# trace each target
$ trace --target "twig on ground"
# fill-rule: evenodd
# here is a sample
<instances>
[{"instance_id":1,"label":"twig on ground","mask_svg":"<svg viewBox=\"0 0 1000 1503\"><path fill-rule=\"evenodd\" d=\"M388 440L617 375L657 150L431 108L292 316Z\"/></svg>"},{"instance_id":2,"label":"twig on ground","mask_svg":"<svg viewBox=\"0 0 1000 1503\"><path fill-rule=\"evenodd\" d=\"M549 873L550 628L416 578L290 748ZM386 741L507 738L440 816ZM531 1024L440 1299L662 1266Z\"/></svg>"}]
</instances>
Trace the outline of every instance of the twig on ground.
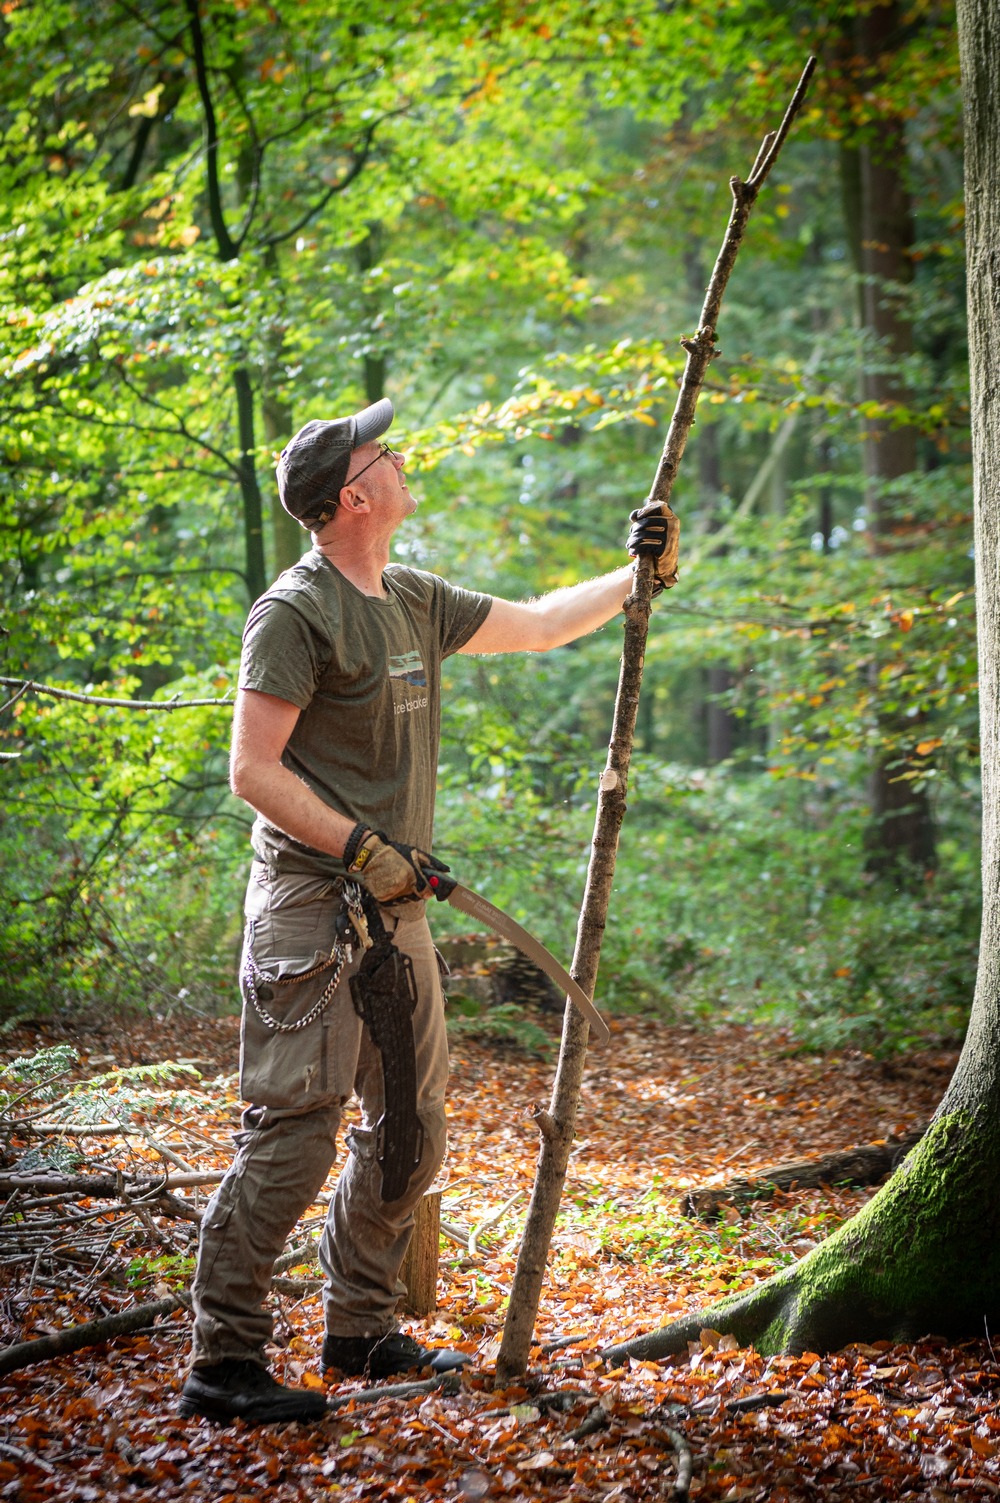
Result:
<instances>
[{"instance_id":1,"label":"twig on ground","mask_svg":"<svg viewBox=\"0 0 1000 1503\"><path fill-rule=\"evenodd\" d=\"M539 1349L542 1355L549 1355L574 1345L587 1339L585 1332L574 1335L569 1335L554 1339L541 1345Z\"/></svg>"},{"instance_id":2,"label":"twig on ground","mask_svg":"<svg viewBox=\"0 0 1000 1503\"><path fill-rule=\"evenodd\" d=\"M272 1279L271 1288L273 1292L294 1299L302 1299L309 1295L317 1293L323 1288L323 1280L318 1278L308 1278L299 1280L286 1278L278 1276Z\"/></svg>"},{"instance_id":3,"label":"twig on ground","mask_svg":"<svg viewBox=\"0 0 1000 1503\"><path fill-rule=\"evenodd\" d=\"M693 1473L693 1458L691 1450L685 1437L675 1429L664 1427L661 1432L669 1441L673 1448L677 1459L677 1476L672 1489L673 1498L680 1501L688 1499Z\"/></svg>"},{"instance_id":4,"label":"twig on ground","mask_svg":"<svg viewBox=\"0 0 1000 1503\"><path fill-rule=\"evenodd\" d=\"M337 1410L353 1403L364 1405L375 1404L384 1400L403 1400L432 1393L438 1390L445 1394L456 1394L461 1386L461 1374L455 1371L435 1376L431 1379L380 1387L371 1387L352 1390L346 1393L334 1395L328 1399L328 1409Z\"/></svg>"},{"instance_id":5,"label":"twig on ground","mask_svg":"<svg viewBox=\"0 0 1000 1503\"><path fill-rule=\"evenodd\" d=\"M792 1398L792 1394L788 1391L775 1390L762 1393L744 1396L727 1402L724 1407L727 1413L735 1414L752 1412L764 1408L780 1406Z\"/></svg>"},{"instance_id":6,"label":"twig on ground","mask_svg":"<svg viewBox=\"0 0 1000 1503\"><path fill-rule=\"evenodd\" d=\"M197 1171L141 1177L120 1171L104 1175L61 1175L50 1173L19 1173L13 1171L0 1174L0 1198L20 1189L38 1190L51 1197L60 1196L64 1199L120 1199L124 1190L135 1199L154 1192L165 1193L173 1190L220 1183L224 1171Z\"/></svg>"},{"instance_id":7,"label":"twig on ground","mask_svg":"<svg viewBox=\"0 0 1000 1503\"><path fill-rule=\"evenodd\" d=\"M273 1271L275 1275L280 1275L290 1268L315 1264L318 1258L319 1245L318 1240L310 1238L303 1243L291 1249L276 1260Z\"/></svg>"},{"instance_id":8,"label":"twig on ground","mask_svg":"<svg viewBox=\"0 0 1000 1503\"><path fill-rule=\"evenodd\" d=\"M599 1402L595 1402L594 1407L581 1423L568 1433L566 1439L576 1442L609 1426L611 1417Z\"/></svg>"},{"instance_id":9,"label":"twig on ground","mask_svg":"<svg viewBox=\"0 0 1000 1503\"><path fill-rule=\"evenodd\" d=\"M469 1235L463 1228L445 1220L441 1220L439 1226L440 1233L445 1236L451 1241L464 1248L469 1249Z\"/></svg>"},{"instance_id":10,"label":"twig on ground","mask_svg":"<svg viewBox=\"0 0 1000 1503\"><path fill-rule=\"evenodd\" d=\"M499 1222L506 1213L521 1195L521 1191L515 1191L502 1205L502 1206L485 1217L470 1231L468 1239L468 1250L471 1256L475 1256L478 1251L478 1239L489 1228Z\"/></svg>"}]
</instances>

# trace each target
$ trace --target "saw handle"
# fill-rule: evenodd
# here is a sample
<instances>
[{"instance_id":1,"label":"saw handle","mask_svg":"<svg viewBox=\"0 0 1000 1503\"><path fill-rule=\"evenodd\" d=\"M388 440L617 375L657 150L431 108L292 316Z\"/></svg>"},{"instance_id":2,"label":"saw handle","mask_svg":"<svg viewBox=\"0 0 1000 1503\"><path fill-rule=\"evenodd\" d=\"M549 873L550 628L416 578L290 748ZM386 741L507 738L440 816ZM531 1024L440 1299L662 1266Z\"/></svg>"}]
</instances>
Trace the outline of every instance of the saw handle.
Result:
<instances>
[{"instance_id":1,"label":"saw handle","mask_svg":"<svg viewBox=\"0 0 1000 1503\"><path fill-rule=\"evenodd\" d=\"M439 901L446 901L458 883L454 879L439 873L425 873L428 884Z\"/></svg>"}]
</instances>

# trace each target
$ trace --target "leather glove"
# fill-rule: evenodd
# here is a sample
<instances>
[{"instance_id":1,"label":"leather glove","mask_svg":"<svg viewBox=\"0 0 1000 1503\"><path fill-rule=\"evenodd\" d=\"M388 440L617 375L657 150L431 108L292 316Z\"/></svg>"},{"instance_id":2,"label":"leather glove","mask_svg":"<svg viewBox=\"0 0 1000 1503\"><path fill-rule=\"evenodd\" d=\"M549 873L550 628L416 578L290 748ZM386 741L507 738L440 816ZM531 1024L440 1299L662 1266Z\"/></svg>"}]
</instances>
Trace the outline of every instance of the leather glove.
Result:
<instances>
[{"instance_id":1,"label":"leather glove","mask_svg":"<svg viewBox=\"0 0 1000 1503\"><path fill-rule=\"evenodd\" d=\"M677 568L679 553L680 521L667 503L652 503L630 512L631 527L625 548L632 557L651 556L654 561L653 596L677 583Z\"/></svg>"},{"instance_id":2,"label":"leather glove","mask_svg":"<svg viewBox=\"0 0 1000 1503\"><path fill-rule=\"evenodd\" d=\"M425 872L446 872L451 869L432 854L408 845L392 841L383 833L371 831L367 826L358 823L352 832L345 847L343 859L348 872L356 877L377 902L384 903L431 897L432 891Z\"/></svg>"}]
</instances>

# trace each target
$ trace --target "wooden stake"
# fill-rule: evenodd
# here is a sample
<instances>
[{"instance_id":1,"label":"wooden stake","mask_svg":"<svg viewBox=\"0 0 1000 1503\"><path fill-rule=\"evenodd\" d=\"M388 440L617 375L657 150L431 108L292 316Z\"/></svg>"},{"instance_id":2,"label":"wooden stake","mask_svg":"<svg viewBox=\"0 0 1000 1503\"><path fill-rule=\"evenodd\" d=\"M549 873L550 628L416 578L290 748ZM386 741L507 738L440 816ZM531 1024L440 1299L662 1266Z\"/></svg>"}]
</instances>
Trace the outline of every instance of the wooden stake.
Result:
<instances>
[{"instance_id":1,"label":"wooden stake","mask_svg":"<svg viewBox=\"0 0 1000 1503\"><path fill-rule=\"evenodd\" d=\"M567 1003L560 1051L546 1131L542 1133L537 1170L512 1288L496 1371L498 1385L508 1382L526 1371L549 1250L572 1142L586 1057L588 1025L576 1008ZM593 844L571 973L590 997L594 995L603 933L606 923L620 830L626 807L627 781L639 699L653 583L653 561L640 559L634 592L625 603L625 639L607 763L600 780ZM644 510L660 512L667 507L695 414L696 405L707 368L715 355L716 327L723 296L755 200L778 155L804 99L817 60L809 58L778 130L765 136L747 181L732 177L733 209L706 295L696 335L681 342L687 353L685 370L659 465Z\"/></svg>"},{"instance_id":2,"label":"wooden stake","mask_svg":"<svg viewBox=\"0 0 1000 1503\"><path fill-rule=\"evenodd\" d=\"M423 1196L416 1209L414 1231L400 1273L400 1278L407 1287L407 1295L403 1302L403 1308L407 1313L420 1317L432 1314L437 1307L437 1287L439 1264L439 1251L441 1191L429 1191Z\"/></svg>"}]
</instances>

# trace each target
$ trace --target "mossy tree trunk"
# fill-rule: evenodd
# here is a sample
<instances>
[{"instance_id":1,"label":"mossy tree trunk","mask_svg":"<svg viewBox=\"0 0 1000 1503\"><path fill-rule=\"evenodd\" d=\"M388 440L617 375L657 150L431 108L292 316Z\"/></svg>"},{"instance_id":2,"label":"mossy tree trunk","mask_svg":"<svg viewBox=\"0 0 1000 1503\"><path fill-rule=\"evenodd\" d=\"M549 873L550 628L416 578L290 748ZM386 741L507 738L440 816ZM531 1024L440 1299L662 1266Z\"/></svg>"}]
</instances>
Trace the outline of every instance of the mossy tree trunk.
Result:
<instances>
[{"instance_id":1,"label":"mossy tree trunk","mask_svg":"<svg viewBox=\"0 0 1000 1503\"><path fill-rule=\"evenodd\" d=\"M680 1350L707 1324L767 1353L834 1349L854 1340L909 1340L924 1334L977 1336L1000 1329L1000 729L1000 297L1000 159L994 143L1000 138L1000 32L991 13L995 0L957 0L965 104L967 234L983 782L983 922L979 969L969 1030L955 1074L924 1139L862 1211L803 1260L752 1290L652 1333L607 1350L608 1358L664 1356Z\"/></svg>"}]
</instances>

